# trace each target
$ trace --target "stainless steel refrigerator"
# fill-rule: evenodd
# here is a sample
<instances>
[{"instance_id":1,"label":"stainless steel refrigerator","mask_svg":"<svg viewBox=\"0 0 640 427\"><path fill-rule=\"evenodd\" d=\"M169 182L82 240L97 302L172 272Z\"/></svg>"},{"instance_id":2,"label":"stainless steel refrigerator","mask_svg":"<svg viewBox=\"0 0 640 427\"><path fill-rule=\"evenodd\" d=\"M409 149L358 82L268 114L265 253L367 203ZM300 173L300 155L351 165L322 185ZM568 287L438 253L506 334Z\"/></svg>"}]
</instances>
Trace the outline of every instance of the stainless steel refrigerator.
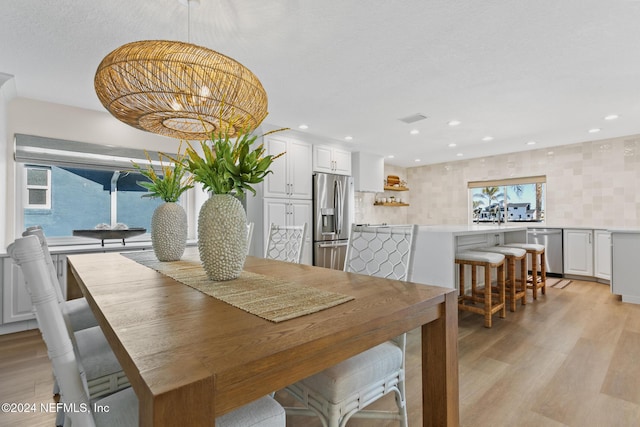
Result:
<instances>
[{"instance_id":1,"label":"stainless steel refrigerator","mask_svg":"<svg viewBox=\"0 0 640 427\"><path fill-rule=\"evenodd\" d=\"M353 213L353 203L354 199L353 182L350 176L321 173L315 173L313 179L313 263L317 266L341 270L344 268L344 263Z\"/></svg>"}]
</instances>

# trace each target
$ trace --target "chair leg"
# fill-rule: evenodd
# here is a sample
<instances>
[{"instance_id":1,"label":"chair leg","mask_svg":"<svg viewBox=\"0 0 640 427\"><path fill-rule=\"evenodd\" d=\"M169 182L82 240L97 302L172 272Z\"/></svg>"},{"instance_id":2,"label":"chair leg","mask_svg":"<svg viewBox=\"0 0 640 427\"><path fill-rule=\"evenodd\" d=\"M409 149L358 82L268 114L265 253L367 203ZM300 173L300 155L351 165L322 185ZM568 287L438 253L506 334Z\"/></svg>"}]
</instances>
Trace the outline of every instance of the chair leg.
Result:
<instances>
[{"instance_id":1,"label":"chair leg","mask_svg":"<svg viewBox=\"0 0 640 427\"><path fill-rule=\"evenodd\" d=\"M507 276L509 281L510 286L509 290L510 294L510 311L515 312L516 310L516 291L517 291L516 287L515 260L511 255L508 259L508 272Z\"/></svg>"},{"instance_id":2,"label":"chair leg","mask_svg":"<svg viewBox=\"0 0 640 427\"><path fill-rule=\"evenodd\" d=\"M538 258L536 254L535 253L531 253L532 265L532 287L533 299L535 300L537 299L538 279L537 271L538 265Z\"/></svg>"},{"instance_id":3,"label":"chair leg","mask_svg":"<svg viewBox=\"0 0 640 427\"><path fill-rule=\"evenodd\" d=\"M471 282L472 289L471 293L472 299L472 305L473 303L474 305L477 300L477 270L475 265L471 265L471 277L472 275Z\"/></svg>"},{"instance_id":4,"label":"chair leg","mask_svg":"<svg viewBox=\"0 0 640 427\"><path fill-rule=\"evenodd\" d=\"M541 263L541 279L542 287L541 285L542 293L544 296L546 293L546 269L545 254L545 250L543 249L540 255Z\"/></svg>"},{"instance_id":5,"label":"chair leg","mask_svg":"<svg viewBox=\"0 0 640 427\"><path fill-rule=\"evenodd\" d=\"M485 277L485 290L484 294L485 302L484 300L485 307L484 311L485 321L485 327L490 328L492 327L492 301L491 278L491 269L487 266L484 267ZM502 293L504 298L504 283Z\"/></svg>"},{"instance_id":6,"label":"chair leg","mask_svg":"<svg viewBox=\"0 0 640 427\"><path fill-rule=\"evenodd\" d=\"M407 408L406 399L405 382L403 378L399 383L398 386L399 393L396 393L395 399L397 405L400 418L400 427L408 427L408 423Z\"/></svg>"},{"instance_id":7,"label":"chair leg","mask_svg":"<svg viewBox=\"0 0 640 427\"><path fill-rule=\"evenodd\" d=\"M521 278L520 282L521 290L523 291L523 295L521 301L522 305L526 305L527 299L526 293L527 287L527 264L526 253L523 259L522 259L520 263L521 267Z\"/></svg>"},{"instance_id":8,"label":"chair leg","mask_svg":"<svg viewBox=\"0 0 640 427\"><path fill-rule=\"evenodd\" d=\"M459 299L462 303L465 297L465 279L464 264L460 264L459 267Z\"/></svg>"},{"instance_id":9,"label":"chair leg","mask_svg":"<svg viewBox=\"0 0 640 427\"><path fill-rule=\"evenodd\" d=\"M505 280L506 282L505 275L505 269L504 262L498 266L497 271L497 278L499 290L499 300L500 300L499 304L502 304L502 308L500 312L500 317L505 319L506 315L506 309L507 305L506 303Z\"/></svg>"}]
</instances>

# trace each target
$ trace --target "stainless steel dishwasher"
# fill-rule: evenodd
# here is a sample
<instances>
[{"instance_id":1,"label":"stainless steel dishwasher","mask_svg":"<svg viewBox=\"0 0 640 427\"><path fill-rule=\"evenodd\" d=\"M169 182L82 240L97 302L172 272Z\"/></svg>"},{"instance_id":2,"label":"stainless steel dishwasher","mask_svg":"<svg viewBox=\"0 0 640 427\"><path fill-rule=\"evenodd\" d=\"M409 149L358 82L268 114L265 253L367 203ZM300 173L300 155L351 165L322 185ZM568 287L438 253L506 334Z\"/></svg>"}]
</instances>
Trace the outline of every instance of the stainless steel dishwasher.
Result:
<instances>
[{"instance_id":1,"label":"stainless steel dishwasher","mask_svg":"<svg viewBox=\"0 0 640 427\"><path fill-rule=\"evenodd\" d=\"M563 230L554 228L532 228L527 230L527 242L530 243L541 244L545 246L545 259L546 273L551 276L559 277L563 277Z\"/></svg>"}]
</instances>

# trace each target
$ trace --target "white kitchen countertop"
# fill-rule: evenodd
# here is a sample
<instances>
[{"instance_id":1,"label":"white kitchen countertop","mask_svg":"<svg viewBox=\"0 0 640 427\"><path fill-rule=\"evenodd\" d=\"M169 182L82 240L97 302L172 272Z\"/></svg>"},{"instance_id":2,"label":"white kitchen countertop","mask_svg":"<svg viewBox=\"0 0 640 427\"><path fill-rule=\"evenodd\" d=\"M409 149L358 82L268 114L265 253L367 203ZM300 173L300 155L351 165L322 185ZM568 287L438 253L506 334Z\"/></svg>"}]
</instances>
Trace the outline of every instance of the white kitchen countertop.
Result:
<instances>
[{"instance_id":1,"label":"white kitchen countertop","mask_svg":"<svg viewBox=\"0 0 640 427\"><path fill-rule=\"evenodd\" d=\"M624 227L620 228L611 228L606 230L612 233L620 233L639 234L640 232L640 228L636 227L629 227L625 228Z\"/></svg>"},{"instance_id":2,"label":"white kitchen countertop","mask_svg":"<svg viewBox=\"0 0 640 427\"><path fill-rule=\"evenodd\" d=\"M525 225L488 225L473 224L469 225L443 225L423 226L419 226L419 232L427 232L450 233L453 235L467 235L487 233L498 232L523 231L528 229L529 227Z\"/></svg>"}]
</instances>

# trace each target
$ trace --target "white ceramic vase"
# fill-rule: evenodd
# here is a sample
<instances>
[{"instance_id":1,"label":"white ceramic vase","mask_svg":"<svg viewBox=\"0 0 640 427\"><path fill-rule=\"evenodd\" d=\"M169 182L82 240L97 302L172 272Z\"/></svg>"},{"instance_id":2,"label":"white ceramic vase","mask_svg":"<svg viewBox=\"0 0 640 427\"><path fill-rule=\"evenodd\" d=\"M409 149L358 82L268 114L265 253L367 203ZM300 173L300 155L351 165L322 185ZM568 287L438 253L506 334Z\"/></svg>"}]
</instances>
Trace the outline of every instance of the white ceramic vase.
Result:
<instances>
[{"instance_id":1,"label":"white ceramic vase","mask_svg":"<svg viewBox=\"0 0 640 427\"><path fill-rule=\"evenodd\" d=\"M246 256L247 246L247 236L246 213L240 201L232 195L226 194L214 194L201 207L198 220L198 247L201 261L208 277L212 280L218 281L231 280L239 276L243 268Z\"/></svg>"},{"instance_id":2,"label":"white ceramic vase","mask_svg":"<svg viewBox=\"0 0 640 427\"><path fill-rule=\"evenodd\" d=\"M183 207L177 203L167 202L156 208L152 216L151 231L151 235L152 245L157 258L161 261L178 261L182 256L186 247L187 235L187 216Z\"/></svg>"}]
</instances>

